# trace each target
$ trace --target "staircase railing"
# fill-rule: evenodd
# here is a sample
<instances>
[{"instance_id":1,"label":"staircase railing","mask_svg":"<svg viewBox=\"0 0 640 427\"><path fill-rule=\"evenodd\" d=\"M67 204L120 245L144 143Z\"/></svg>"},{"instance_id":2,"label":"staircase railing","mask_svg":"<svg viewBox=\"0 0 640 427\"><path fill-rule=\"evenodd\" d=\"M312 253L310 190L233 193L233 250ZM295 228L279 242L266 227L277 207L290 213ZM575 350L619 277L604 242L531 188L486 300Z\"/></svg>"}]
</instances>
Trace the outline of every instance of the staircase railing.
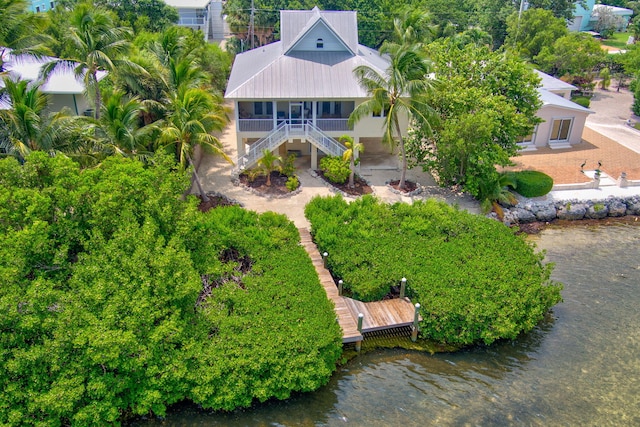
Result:
<instances>
[{"instance_id":1,"label":"staircase railing","mask_svg":"<svg viewBox=\"0 0 640 427\"><path fill-rule=\"evenodd\" d=\"M238 159L237 166L238 171L242 171L250 167L259 161L263 156L265 149L270 151L276 148L284 142L288 137L289 126L284 120L269 134L251 145L251 148L248 153Z\"/></svg>"},{"instance_id":2,"label":"staircase railing","mask_svg":"<svg viewBox=\"0 0 640 427\"><path fill-rule=\"evenodd\" d=\"M324 152L331 155L338 156L342 156L347 148L328 135L311 123L306 123L305 133L311 143Z\"/></svg>"},{"instance_id":3,"label":"staircase railing","mask_svg":"<svg viewBox=\"0 0 640 427\"><path fill-rule=\"evenodd\" d=\"M306 122L301 126L296 124L293 130L291 124L286 121L282 121L271 133L252 144L250 150L243 156L237 159L237 171L241 172L252 166L262 158L265 150L271 151L281 145L284 141L290 137L297 137L305 139L325 153L336 156L342 156L347 148L325 133L310 122Z\"/></svg>"}]
</instances>

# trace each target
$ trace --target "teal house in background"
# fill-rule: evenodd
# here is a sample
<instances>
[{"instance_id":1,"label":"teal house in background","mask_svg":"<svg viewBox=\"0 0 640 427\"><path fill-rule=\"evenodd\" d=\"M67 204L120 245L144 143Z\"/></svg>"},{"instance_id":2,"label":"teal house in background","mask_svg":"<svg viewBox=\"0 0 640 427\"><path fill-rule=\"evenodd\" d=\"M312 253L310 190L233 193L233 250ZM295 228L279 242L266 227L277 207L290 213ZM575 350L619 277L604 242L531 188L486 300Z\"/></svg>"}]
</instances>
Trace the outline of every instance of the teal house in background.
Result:
<instances>
[{"instance_id":1,"label":"teal house in background","mask_svg":"<svg viewBox=\"0 0 640 427\"><path fill-rule=\"evenodd\" d=\"M568 27L570 31L589 31L593 30L595 24L598 19L598 10L605 8L610 8L612 13L621 18L621 30L626 28L633 13L633 11L629 9L604 5L600 4L596 4L596 0L585 0L586 9L577 2L573 21L568 22Z\"/></svg>"},{"instance_id":2,"label":"teal house in background","mask_svg":"<svg viewBox=\"0 0 640 427\"><path fill-rule=\"evenodd\" d=\"M55 1L51 0L31 0L31 4L30 9L33 12L44 12L55 8Z\"/></svg>"}]
</instances>

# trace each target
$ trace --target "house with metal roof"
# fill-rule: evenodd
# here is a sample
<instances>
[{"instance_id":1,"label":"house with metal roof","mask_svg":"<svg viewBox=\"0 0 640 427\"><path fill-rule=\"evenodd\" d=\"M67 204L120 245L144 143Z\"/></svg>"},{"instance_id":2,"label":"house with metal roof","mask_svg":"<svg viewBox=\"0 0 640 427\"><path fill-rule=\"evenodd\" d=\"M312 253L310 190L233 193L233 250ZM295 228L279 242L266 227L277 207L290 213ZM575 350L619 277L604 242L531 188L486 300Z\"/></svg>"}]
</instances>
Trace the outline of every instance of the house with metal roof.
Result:
<instances>
[{"instance_id":1,"label":"house with metal roof","mask_svg":"<svg viewBox=\"0 0 640 427\"><path fill-rule=\"evenodd\" d=\"M543 120L535 129L533 133L523 138L519 145L527 151L547 146L554 149L569 148L573 145L581 142L586 119L592 111L575 103L570 100L572 92L576 87L561 80L537 70L535 70L541 80L541 85L538 89L539 95L543 105L537 112L537 116Z\"/></svg>"},{"instance_id":2,"label":"house with metal roof","mask_svg":"<svg viewBox=\"0 0 640 427\"><path fill-rule=\"evenodd\" d=\"M49 75L40 87L40 91L48 95L50 99L49 109L54 112L67 108L75 115L92 115L91 105L85 94L85 85L82 77L77 77L73 69L59 68ZM11 49L0 47L1 64L4 71L2 75L18 80L25 80L35 82L41 81L41 68L54 59L50 57L37 57L25 54L14 55ZM0 109L10 109L7 98L1 98L0 103ZM105 77L107 73L103 71L98 71L98 81ZM2 79L0 79L0 89L4 86Z\"/></svg>"},{"instance_id":3,"label":"house with metal roof","mask_svg":"<svg viewBox=\"0 0 640 427\"><path fill-rule=\"evenodd\" d=\"M205 40L222 40L224 36L224 22L222 16L222 0L163 0L167 5L176 8L179 16L177 25L197 30L203 31Z\"/></svg>"},{"instance_id":4,"label":"house with metal roof","mask_svg":"<svg viewBox=\"0 0 640 427\"><path fill-rule=\"evenodd\" d=\"M345 148L335 140L346 133L365 145L365 152L383 152L381 141L384 113L365 118L352 127L348 126L348 117L358 104L369 98L352 71L358 66L366 65L383 73L389 65L388 60L376 51L358 43L356 11L321 11L316 7L309 11L280 11L281 40L237 55L230 76L225 98L234 102L237 135L238 165L241 170L250 167L260 159L264 150L279 150L280 156L291 152L311 156L311 168L317 168L318 154L341 155ZM407 127L407 119L402 127Z\"/></svg>"}]
</instances>

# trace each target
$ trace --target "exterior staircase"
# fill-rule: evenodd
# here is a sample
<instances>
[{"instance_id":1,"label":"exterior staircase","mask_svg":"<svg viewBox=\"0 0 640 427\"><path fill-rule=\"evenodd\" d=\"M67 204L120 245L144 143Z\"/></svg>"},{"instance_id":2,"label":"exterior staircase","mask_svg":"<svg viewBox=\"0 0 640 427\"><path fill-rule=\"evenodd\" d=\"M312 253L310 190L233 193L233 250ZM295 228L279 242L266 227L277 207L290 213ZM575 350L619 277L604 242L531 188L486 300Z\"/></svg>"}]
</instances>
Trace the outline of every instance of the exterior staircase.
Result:
<instances>
[{"instance_id":1,"label":"exterior staircase","mask_svg":"<svg viewBox=\"0 0 640 427\"><path fill-rule=\"evenodd\" d=\"M287 121L283 121L269 134L252 144L250 150L243 156L238 158L236 164L236 171L240 173L254 165L264 156L264 150L271 151L290 139L300 139L305 140L313 145L328 155L341 156L346 151L346 147L335 140L310 122L302 124L292 124Z\"/></svg>"}]
</instances>

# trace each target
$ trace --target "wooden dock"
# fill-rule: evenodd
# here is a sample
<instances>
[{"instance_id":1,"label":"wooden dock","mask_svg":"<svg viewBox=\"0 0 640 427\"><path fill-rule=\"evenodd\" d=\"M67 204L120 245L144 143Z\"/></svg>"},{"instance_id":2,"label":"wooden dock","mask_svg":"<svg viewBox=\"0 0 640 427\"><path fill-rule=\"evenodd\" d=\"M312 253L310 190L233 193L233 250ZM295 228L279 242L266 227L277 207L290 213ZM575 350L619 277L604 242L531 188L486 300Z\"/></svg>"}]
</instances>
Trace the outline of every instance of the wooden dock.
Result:
<instances>
[{"instance_id":1,"label":"wooden dock","mask_svg":"<svg viewBox=\"0 0 640 427\"><path fill-rule=\"evenodd\" d=\"M301 243L309 255L320 279L321 283L327 294L328 298L334 302L337 319L343 331L343 343L359 342L363 340L363 333L412 325L414 320L415 308L408 298L396 299L365 303L339 295L338 289L330 273L324 266L323 260L307 229L301 227L299 231L301 238ZM362 330L358 331L358 317L361 312L363 316Z\"/></svg>"}]
</instances>

